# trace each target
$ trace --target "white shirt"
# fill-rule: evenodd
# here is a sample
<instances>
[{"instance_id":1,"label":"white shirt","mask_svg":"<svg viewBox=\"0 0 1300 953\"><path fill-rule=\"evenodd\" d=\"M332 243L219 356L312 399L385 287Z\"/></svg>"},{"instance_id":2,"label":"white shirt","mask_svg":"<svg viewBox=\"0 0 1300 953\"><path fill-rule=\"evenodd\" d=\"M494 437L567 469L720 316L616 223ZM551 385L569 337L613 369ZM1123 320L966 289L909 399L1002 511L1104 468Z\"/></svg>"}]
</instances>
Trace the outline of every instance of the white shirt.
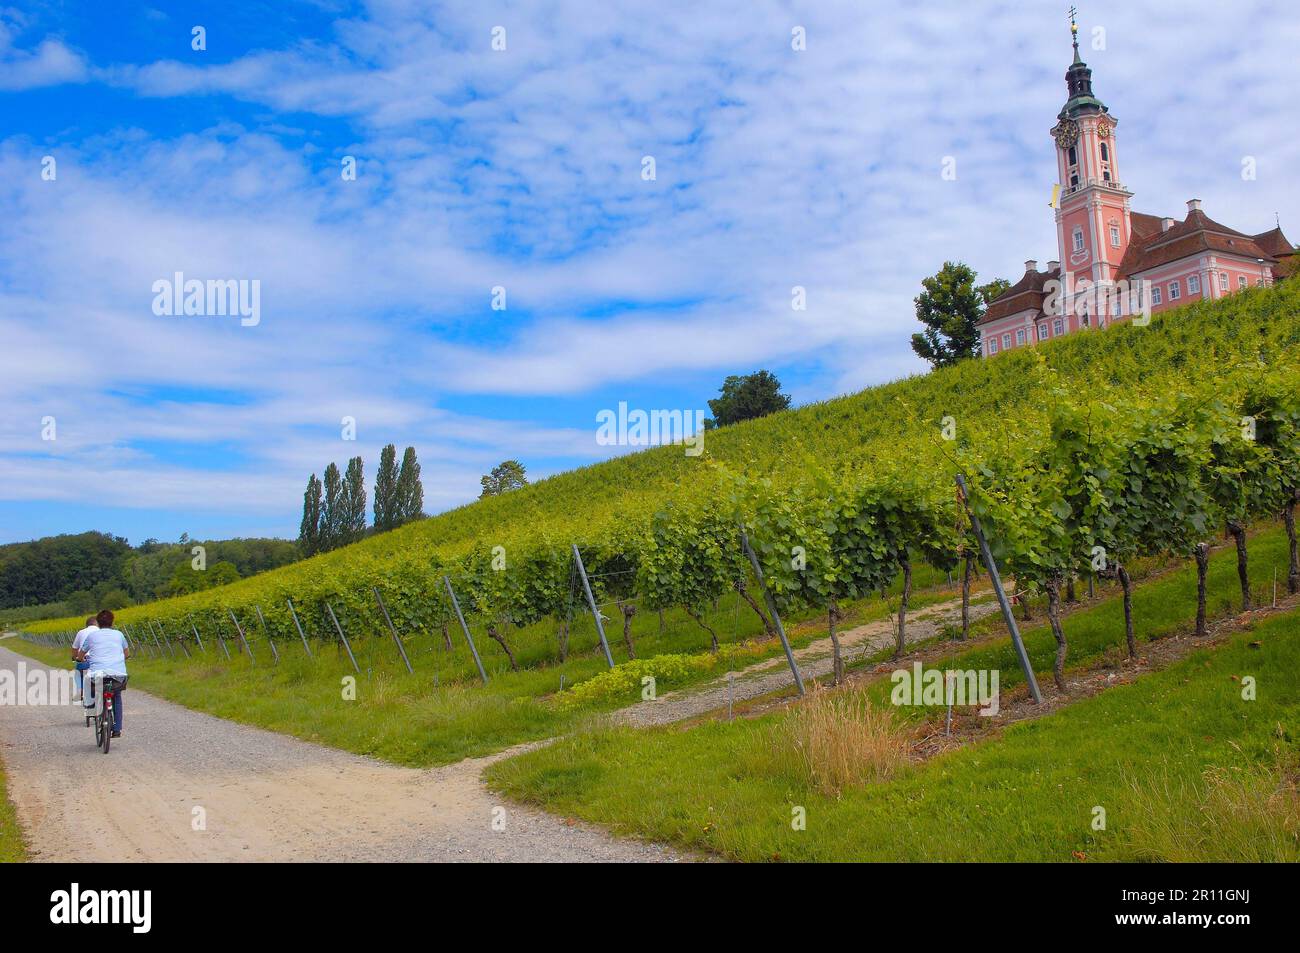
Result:
<instances>
[{"instance_id":1,"label":"white shirt","mask_svg":"<svg viewBox=\"0 0 1300 953\"><path fill-rule=\"evenodd\" d=\"M113 628L90 630L85 639L82 647L86 653L90 673L103 673L108 675L127 676L124 650L127 643L123 633Z\"/></svg>"},{"instance_id":2,"label":"white shirt","mask_svg":"<svg viewBox=\"0 0 1300 953\"><path fill-rule=\"evenodd\" d=\"M82 648L86 637L90 633L98 630L98 626L93 624L82 629L76 634L72 643L72 649L77 650Z\"/></svg>"}]
</instances>

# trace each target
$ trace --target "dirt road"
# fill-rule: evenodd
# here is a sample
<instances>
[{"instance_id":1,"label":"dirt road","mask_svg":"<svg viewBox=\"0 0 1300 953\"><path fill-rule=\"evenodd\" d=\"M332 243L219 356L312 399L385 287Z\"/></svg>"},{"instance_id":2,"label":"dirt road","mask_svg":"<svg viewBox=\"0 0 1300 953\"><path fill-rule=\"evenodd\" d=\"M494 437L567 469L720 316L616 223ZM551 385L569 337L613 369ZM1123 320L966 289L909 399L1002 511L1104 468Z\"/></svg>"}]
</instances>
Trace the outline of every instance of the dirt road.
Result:
<instances>
[{"instance_id":1,"label":"dirt road","mask_svg":"<svg viewBox=\"0 0 1300 953\"><path fill-rule=\"evenodd\" d=\"M635 862L677 860L681 855L654 845L621 840L544 813L509 804L487 791L479 778L485 765L520 749L431 770L398 767L199 713L127 688L125 732L106 756L98 753L78 707L0 705L0 754L8 769L9 789L35 860L68 861L588 861ZM45 666L0 647L0 668L16 671L20 659L29 672Z\"/></svg>"}]
</instances>

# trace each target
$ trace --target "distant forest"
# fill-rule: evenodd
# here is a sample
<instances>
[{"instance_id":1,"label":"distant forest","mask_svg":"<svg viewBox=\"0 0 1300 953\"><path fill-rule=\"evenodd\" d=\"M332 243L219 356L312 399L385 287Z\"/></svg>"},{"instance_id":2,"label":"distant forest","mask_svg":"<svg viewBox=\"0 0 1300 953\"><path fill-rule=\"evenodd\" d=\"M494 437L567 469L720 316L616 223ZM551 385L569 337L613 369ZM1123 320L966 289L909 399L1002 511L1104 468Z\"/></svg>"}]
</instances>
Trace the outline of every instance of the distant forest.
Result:
<instances>
[{"instance_id":1,"label":"distant forest","mask_svg":"<svg viewBox=\"0 0 1300 953\"><path fill-rule=\"evenodd\" d=\"M114 609L219 585L292 562L300 556L297 546L292 541L276 539L191 540L185 535L176 543L164 543L151 539L133 547L123 538L100 532L86 532L0 546L0 619L21 619L80 613L102 608ZM195 547L203 547L201 571L194 569Z\"/></svg>"}]
</instances>

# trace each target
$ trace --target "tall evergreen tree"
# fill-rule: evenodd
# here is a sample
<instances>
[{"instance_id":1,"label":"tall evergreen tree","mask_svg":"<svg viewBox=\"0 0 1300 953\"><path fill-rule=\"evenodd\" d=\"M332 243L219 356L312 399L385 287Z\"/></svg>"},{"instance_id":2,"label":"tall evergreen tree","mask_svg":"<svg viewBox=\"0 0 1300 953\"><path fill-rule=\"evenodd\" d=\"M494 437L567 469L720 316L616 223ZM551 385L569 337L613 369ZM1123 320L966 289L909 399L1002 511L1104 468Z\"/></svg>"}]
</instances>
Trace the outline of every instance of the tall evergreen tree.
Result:
<instances>
[{"instance_id":1,"label":"tall evergreen tree","mask_svg":"<svg viewBox=\"0 0 1300 953\"><path fill-rule=\"evenodd\" d=\"M364 480L363 461L359 455L350 459L343 479L340 512L340 545L358 541L364 537L366 528L367 497Z\"/></svg>"},{"instance_id":2,"label":"tall evergreen tree","mask_svg":"<svg viewBox=\"0 0 1300 953\"><path fill-rule=\"evenodd\" d=\"M322 511L322 484L313 473L310 478L304 495L303 514L300 526L299 546L304 556L311 556L320 551L320 526Z\"/></svg>"},{"instance_id":3,"label":"tall evergreen tree","mask_svg":"<svg viewBox=\"0 0 1300 953\"><path fill-rule=\"evenodd\" d=\"M320 520L320 547L322 551L328 551L344 544L344 536L342 524L342 489L340 472L336 464L331 462L324 471L323 488L323 502Z\"/></svg>"},{"instance_id":4,"label":"tall evergreen tree","mask_svg":"<svg viewBox=\"0 0 1300 953\"><path fill-rule=\"evenodd\" d=\"M404 453L396 483L397 511L397 525L420 519L423 515L423 491L420 475L420 467L414 447L407 447Z\"/></svg>"},{"instance_id":5,"label":"tall evergreen tree","mask_svg":"<svg viewBox=\"0 0 1300 953\"><path fill-rule=\"evenodd\" d=\"M373 506L374 518L373 522L376 532L383 532L393 529L397 524L398 513L397 498L398 471L395 445L390 443L383 448L376 477Z\"/></svg>"}]
</instances>

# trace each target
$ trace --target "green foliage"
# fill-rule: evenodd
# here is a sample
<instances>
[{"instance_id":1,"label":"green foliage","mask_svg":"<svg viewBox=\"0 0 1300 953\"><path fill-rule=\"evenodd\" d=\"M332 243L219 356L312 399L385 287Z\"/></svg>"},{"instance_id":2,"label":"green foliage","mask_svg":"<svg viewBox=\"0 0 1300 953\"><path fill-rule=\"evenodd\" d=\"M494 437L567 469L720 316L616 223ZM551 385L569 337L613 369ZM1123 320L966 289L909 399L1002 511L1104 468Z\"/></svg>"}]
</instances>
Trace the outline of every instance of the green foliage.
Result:
<instances>
[{"instance_id":1,"label":"green foliage","mask_svg":"<svg viewBox=\"0 0 1300 953\"><path fill-rule=\"evenodd\" d=\"M382 449L375 483L373 504L374 512L374 527L377 532L386 532L396 528L399 522L398 489L399 474L396 459L396 447L391 442Z\"/></svg>"},{"instance_id":2,"label":"green foliage","mask_svg":"<svg viewBox=\"0 0 1300 953\"><path fill-rule=\"evenodd\" d=\"M706 430L763 417L790 407L790 396L781 393L779 379L765 369L746 375L731 375L724 380L719 396L708 401L713 417L705 421Z\"/></svg>"},{"instance_id":3,"label":"green foliage","mask_svg":"<svg viewBox=\"0 0 1300 953\"><path fill-rule=\"evenodd\" d=\"M508 492L522 488L528 484L525 468L518 460L507 460L493 468L488 475L484 475L481 479L481 489L480 499L501 495Z\"/></svg>"},{"instance_id":4,"label":"green foliage","mask_svg":"<svg viewBox=\"0 0 1300 953\"><path fill-rule=\"evenodd\" d=\"M396 485L396 504L397 526L423 518L423 489L420 477L420 467L414 447L407 447L404 452Z\"/></svg>"},{"instance_id":5,"label":"green foliage","mask_svg":"<svg viewBox=\"0 0 1300 953\"><path fill-rule=\"evenodd\" d=\"M322 503L322 484L314 473L310 476L304 495L303 509L298 544L303 556L309 557L323 551L321 529L323 504Z\"/></svg>"},{"instance_id":6,"label":"green foliage","mask_svg":"<svg viewBox=\"0 0 1300 953\"><path fill-rule=\"evenodd\" d=\"M997 279L982 286L976 286L977 276L973 269L963 263L946 262L938 273L923 280L923 292L914 299L917 319L925 326L925 331L912 335L911 344L916 354L936 367L946 367L979 354L979 333L977 325L989 303L1011 286L1005 279Z\"/></svg>"}]
</instances>

